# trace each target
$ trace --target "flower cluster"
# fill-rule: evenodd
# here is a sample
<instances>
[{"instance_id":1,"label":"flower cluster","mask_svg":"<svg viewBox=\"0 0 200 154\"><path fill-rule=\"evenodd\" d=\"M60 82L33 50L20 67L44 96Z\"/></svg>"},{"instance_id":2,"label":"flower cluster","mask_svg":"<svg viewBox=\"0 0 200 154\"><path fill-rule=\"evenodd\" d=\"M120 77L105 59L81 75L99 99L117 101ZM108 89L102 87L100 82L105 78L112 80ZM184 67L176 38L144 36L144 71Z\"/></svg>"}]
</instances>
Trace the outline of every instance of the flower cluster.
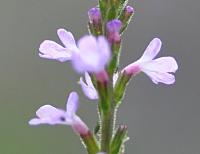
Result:
<instances>
[{"instance_id":1,"label":"flower cluster","mask_svg":"<svg viewBox=\"0 0 200 154\"><path fill-rule=\"evenodd\" d=\"M114 124L116 111L123 99L127 85L132 77L136 76L138 73L143 72L156 84L161 83L168 84L172 84L175 82L175 78L174 74L178 68L176 60L172 57L163 57L154 59L160 51L162 43L160 39L154 38L147 47L142 56L136 61L130 64L121 70L118 70L119 64L119 59L121 51L121 42L122 36L126 29L134 13L134 9L122 0L111 0L108 2L105 0L100 0L98 7L91 8L88 12L89 20L88 25L90 34L82 37L77 41L75 41L73 34L65 29L58 29L57 32L58 36L62 43L61 45L51 40L46 40L42 42L39 48L39 57L54 60L61 62L70 61L75 71L85 77L80 77L79 83L86 97L92 100L98 100L99 122L98 129L94 135L87 126L76 113L77 109L78 109L79 99L77 92L71 92L69 95L66 106L66 110L58 109L50 105L45 105L39 108L36 112L37 117L30 120L28 124L33 125L47 124L52 125L60 124L63 125L70 125L75 132L81 137L89 154L105 153L110 154L121 154L124 150L124 144L127 139L127 125L121 125L117 128Z\"/></svg>"}]
</instances>

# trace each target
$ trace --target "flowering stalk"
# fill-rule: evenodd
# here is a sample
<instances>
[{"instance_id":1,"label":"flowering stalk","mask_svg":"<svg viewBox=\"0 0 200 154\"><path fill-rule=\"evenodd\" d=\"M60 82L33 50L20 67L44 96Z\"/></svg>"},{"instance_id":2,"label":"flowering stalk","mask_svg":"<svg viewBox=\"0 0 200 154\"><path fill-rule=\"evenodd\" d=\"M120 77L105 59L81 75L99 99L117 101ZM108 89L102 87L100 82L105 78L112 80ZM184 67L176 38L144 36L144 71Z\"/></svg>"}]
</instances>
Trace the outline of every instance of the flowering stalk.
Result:
<instances>
[{"instance_id":1,"label":"flowering stalk","mask_svg":"<svg viewBox=\"0 0 200 154\"><path fill-rule=\"evenodd\" d=\"M176 60L172 57L163 57L155 59L155 58L160 51L162 43L160 39L154 38L147 47L142 56L136 61L127 66L120 71L119 66L120 56L122 48L122 35L125 31L134 13L134 9L130 6L127 5L128 0L99 0L99 5L90 9L88 12L89 19L88 28L90 35L85 35L76 41L72 33L62 28L57 31L58 36L63 45L62 45L50 40L46 40L41 43L39 50L39 56L42 58L54 60L62 62L70 61L75 71L80 74L84 74L84 77L80 77L79 83L83 92L87 98L94 100L98 100L98 111L99 115L98 126L93 136L93 134L83 120L76 114L79 102L78 95L76 92L71 92L68 98L66 106L66 110L58 109L50 105L45 105L39 108L36 112L37 117L30 120L29 125L36 125L45 124L54 125L58 124L71 126L75 133L80 136L88 153L89 154L124 154L125 148L125 142L128 138L126 125L120 125L116 130L115 125L117 110L123 100L127 86L131 79L141 72L145 73L155 84L161 83L168 84L172 84L175 82L175 78L174 74L178 68Z\"/></svg>"},{"instance_id":2,"label":"flowering stalk","mask_svg":"<svg viewBox=\"0 0 200 154\"><path fill-rule=\"evenodd\" d=\"M110 149L110 143L112 135L113 127L113 114L112 109L113 111L112 102L112 87L110 83L109 84L109 80L108 76L103 75L99 74L101 75L97 75L97 86L99 97L99 106L100 112L101 136L101 151L108 153L109 153Z\"/></svg>"}]
</instances>

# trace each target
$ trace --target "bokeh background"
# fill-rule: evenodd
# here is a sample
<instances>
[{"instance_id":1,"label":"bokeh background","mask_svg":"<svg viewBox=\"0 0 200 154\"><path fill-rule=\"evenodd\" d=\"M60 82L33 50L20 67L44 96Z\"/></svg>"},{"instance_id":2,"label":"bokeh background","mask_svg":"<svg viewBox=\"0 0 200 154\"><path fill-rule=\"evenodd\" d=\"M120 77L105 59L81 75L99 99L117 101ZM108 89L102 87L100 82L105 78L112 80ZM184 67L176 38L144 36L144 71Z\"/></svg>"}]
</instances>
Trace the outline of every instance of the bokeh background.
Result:
<instances>
[{"instance_id":1,"label":"bokeh background","mask_svg":"<svg viewBox=\"0 0 200 154\"><path fill-rule=\"evenodd\" d=\"M74 72L70 63L60 63L39 58L38 53L39 44L46 39L51 39L59 42L56 32L57 29L62 27L72 31L77 39L86 34L87 30L86 24L88 20L87 14L87 10L98 3L94 0L1 0L0 3L0 154L84 154L85 152L78 138L72 131L70 127L58 126L46 126L30 127L28 124L29 119L35 116L35 112L41 105L50 104L64 109L67 94L73 90L78 91L81 97L80 102L79 114L92 129L97 120L96 110L96 104L84 97L77 82L80 76ZM127 144L127 154L200 154L200 116L199 85L200 74L199 69L200 63L199 59L200 55L200 0L136 0L129 3L134 6L136 13L123 39L123 50L121 58L121 68L140 57L148 43L155 37L159 37L163 42L163 47L159 56L166 56L168 55L176 57L179 64L179 69L176 75L176 84L168 86L162 84L154 85L146 75L142 74L136 77L129 85L124 102L120 108L117 123L121 123L128 124L130 140Z\"/></svg>"}]
</instances>

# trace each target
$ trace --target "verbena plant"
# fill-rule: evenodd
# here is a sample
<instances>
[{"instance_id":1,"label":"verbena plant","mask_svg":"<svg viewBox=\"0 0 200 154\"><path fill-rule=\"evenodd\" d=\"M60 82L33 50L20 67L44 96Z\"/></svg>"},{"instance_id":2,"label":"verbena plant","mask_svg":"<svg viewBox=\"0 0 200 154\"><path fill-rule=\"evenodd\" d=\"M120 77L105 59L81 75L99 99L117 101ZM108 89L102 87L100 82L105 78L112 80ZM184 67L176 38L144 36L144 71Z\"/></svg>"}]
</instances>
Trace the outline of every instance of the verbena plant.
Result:
<instances>
[{"instance_id":1,"label":"verbena plant","mask_svg":"<svg viewBox=\"0 0 200 154\"><path fill-rule=\"evenodd\" d=\"M122 125L116 126L115 122L116 118L117 110L122 102L127 85L131 79L141 72L145 73L156 84L161 83L168 84L172 84L175 82L175 78L173 74L178 68L176 60L172 57L163 57L154 59L161 49L161 40L157 38L154 38L147 47L142 56L136 61L130 64L123 69L119 71L119 65L122 43L123 34L128 26L134 13L134 8L128 5L127 6L128 0L99 0L98 5L92 8L88 11L89 20L88 25L89 34L85 35L76 42L72 33L64 29L58 29L57 34L63 44L62 46L53 41L49 40L42 42L39 48L39 57L55 60L62 62L71 61L73 67L75 71L85 77L81 77L79 83L86 97L92 100L98 100L97 106L98 110L98 123L95 127L94 132L92 132L76 113L79 103L79 97L77 92L71 92L69 95L65 110L58 109L50 105L45 105L39 108L36 112L37 117L30 120L28 124L33 125L48 124L53 125L57 124L70 125L76 134L77 133L81 138L84 146L89 154L105 153L106 154L125 154L125 145L124 145L128 138L126 125Z\"/></svg>"}]
</instances>

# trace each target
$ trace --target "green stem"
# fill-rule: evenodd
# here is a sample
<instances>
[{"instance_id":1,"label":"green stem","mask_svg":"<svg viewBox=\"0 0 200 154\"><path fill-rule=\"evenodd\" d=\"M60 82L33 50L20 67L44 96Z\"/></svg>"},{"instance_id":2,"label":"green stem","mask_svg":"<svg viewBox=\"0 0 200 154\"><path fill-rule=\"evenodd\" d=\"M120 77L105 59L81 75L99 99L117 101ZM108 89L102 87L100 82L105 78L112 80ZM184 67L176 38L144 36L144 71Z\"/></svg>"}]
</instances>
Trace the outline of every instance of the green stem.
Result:
<instances>
[{"instance_id":1,"label":"green stem","mask_svg":"<svg viewBox=\"0 0 200 154\"><path fill-rule=\"evenodd\" d=\"M108 153L109 153L110 149L110 142L112 134L112 124L111 120L112 121L109 113L105 113L107 114L103 114L102 118L102 122L101 135L102 135L101 138L101 151Z\"/></svg>"},{"instance_id":2,"label":"green stem","mask_svg":"<svg viewBox=\"0 0 200 154\"><path fill-rule=\"evenodd\" d=\"M88 154L97 154L99 152L99 148L97 143L96 140L91 132L88 132L88 134L80 135L83 142L87 150Z\"/></svg>"},{"instance_id":3,"label":"green stem","mask_svg":"<svg viewBox=\"0 0 200 154\"><path fill-rule=\"evenodd\" d=\"M113 90L112 83L108 83L108 87L106 100L105 98L103 102L100 98L100 102L101 101L100 104L107 104L107 108L100 108L103 109L101 112L101 150L102 152L106 152L108 154L110 153L110 145L113 133L114 125L115 110L114 106L113 97Z\"/></svg>"}]
</instances>

